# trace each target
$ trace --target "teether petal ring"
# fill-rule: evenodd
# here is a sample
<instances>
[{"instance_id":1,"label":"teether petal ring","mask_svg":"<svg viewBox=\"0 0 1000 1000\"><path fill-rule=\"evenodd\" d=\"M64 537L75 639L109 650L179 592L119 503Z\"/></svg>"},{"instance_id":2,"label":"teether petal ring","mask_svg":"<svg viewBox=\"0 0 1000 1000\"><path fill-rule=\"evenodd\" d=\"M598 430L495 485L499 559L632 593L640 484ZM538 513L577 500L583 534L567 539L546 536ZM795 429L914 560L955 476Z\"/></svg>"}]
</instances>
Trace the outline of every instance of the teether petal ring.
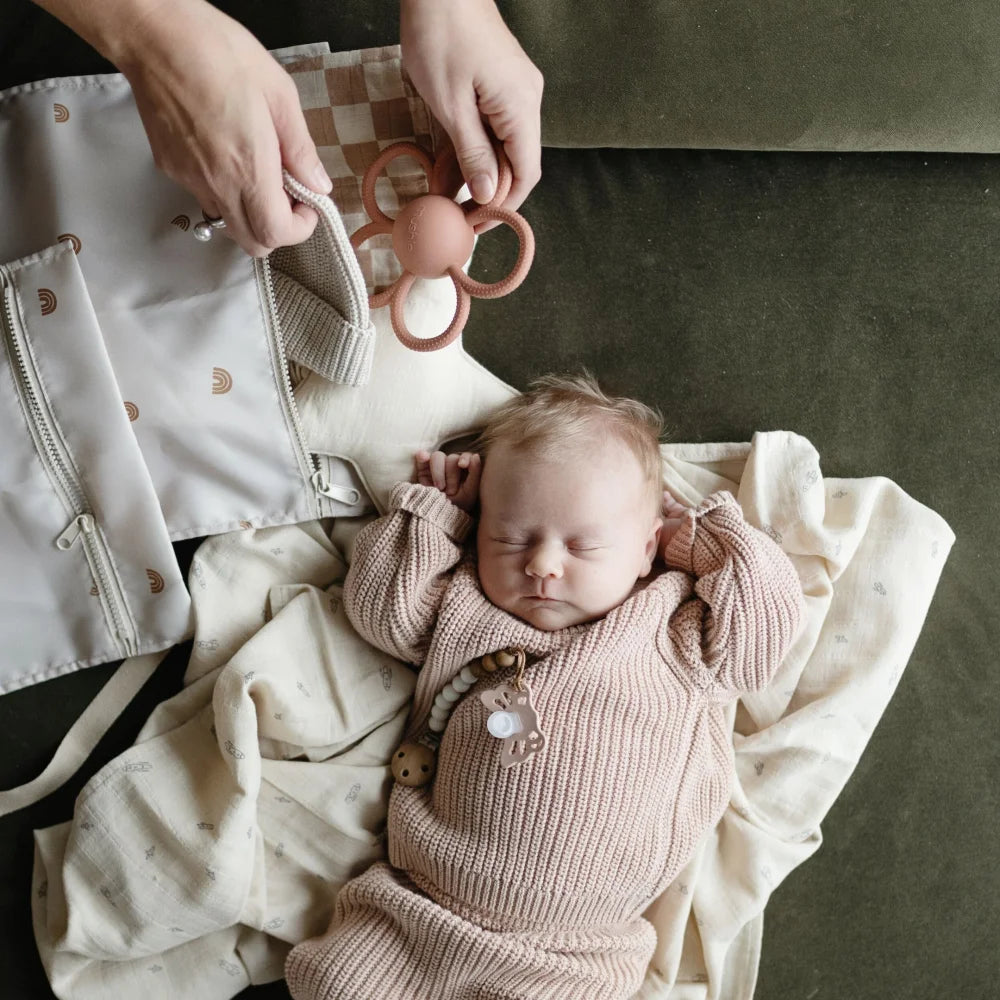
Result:
<instances>
[{"instance_id":1,"label":"teether petal ring","mask_svg":"<svg viewBox=\"0 0 1000 1000\"><path fill-rule=\"evenodd\" d=\"M517 213L502 209L489 209L489 206L482 206L474 215L483 214L482 221L496 220L504 223L514 229L519 238L519 253L513 269L504 279L491 283L482 283L474 280L459 268L449 271L456 284L469 295L480 298L494 298L501 297L516 289L523 281L527 274L533 260L535 246L533 232L524 219Z\"/></svg>"},{"instance_id":2,"label":"teether petal ring","mask_svg":"<svg viewBox=\"0 0 1000 1000\"><path fill-rule=\"evenodd\" d=\"M373 222L388 228L378 230L382 232L391 232L393 220L382 212L377 203L375 189L377 177L391 161L401 156L407 155L417 160L426 173L430 176L434 165L429 155L420 147L414 143L400 142L387 147L365 171L362 184L362 201L365 208Z\"/></svg>"},{"instance_id":3,"label":"teether petal ring","mask_svg":"<svg viewBox=\"0 0 1000 1000\"><path fill-rule=\"evenodd\" d=\"M425 352L447 347L461 332L469 316L471 297L494 298L508 294L522 283L533 261L535 243L531 228L520 214L500 207L510 191L513 175L509 162L500 145L495 146L499 167L497 189L489 204L480 205L471 200L459 205L453 199L457 163L453 149L447 150L434 162L422 148L412 143L398 143L386 148L366 170L362 186L362 202L372 221L358 229L349 239L355 250L374 235L389 234L403 270L399 278L384 291L368 296L371 309L389 305L391 322L398 339L410 350ZM416 338L407 328L404 316L405 300L416 276L434 278L450 275L456 291L456 310L447 328L435 338ZM471 255L477 230L490 221L499 221L513 228L519 239L519 255L510 274L495 283L482 283L468 277L461 268ZM428 193L409 202L394 220L385 214L377 204L375 188L378 175L393 159L405 155L416 159L428 177Z\"/></svg>"},{"instance_id":4,"label":"teether petal ring","mask_svg":"<svg viewBox=\"0 0 1000 1000\"><path fill-rule=\"evenodd\" d=\"M418 338L413 336L406 325L403 313L405 299L415 279L415 275L405 272L395 283L388 298L390 305L390 318L398 340L409 349L420 352L427 352L437 350L448 345L459 335L468 319L471 301L470 297L458 284L454 274L450 274L456 288L457 301L455 313L447 329L434 338Z\"/></svg>"}]
</instances>

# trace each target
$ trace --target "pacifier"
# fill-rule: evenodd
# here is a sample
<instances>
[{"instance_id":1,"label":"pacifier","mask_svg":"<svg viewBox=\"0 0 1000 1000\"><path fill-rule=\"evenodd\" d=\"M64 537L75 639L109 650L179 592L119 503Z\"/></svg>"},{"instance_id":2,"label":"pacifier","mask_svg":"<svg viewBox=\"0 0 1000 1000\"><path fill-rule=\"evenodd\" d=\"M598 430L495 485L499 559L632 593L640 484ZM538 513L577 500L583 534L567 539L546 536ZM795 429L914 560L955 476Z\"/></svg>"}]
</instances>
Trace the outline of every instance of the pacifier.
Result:
<instances>
[{"instance_id":1,"label":"pacifier","mask_svg":"<svg viewBox=\"0 0 1000 1000\"><path fill-rule=\"evenodd\" d=\"M461 332L469 316L471 297L498 298L516 289L525 279L534 257L534 237L531 228L519 213L499 207L510 192L512 168L500 144L494 144L499 167L497 190L489 203L481 206L472 199L458 205L453 199L457 189L451 179L458 160L450 147L434 161L421 147L409 141L389 145L365 171L362 185L362 202L372 221L358 229L349 239L355 250L374 235L389 234L404 272L385 291L368 296L371 309L389 304L392 327L401 343L415 351L434 351L449 345ZM432 338L414 338L404 320L404 302L416 277L435 278L451 276L457 296L455 315L446 330ZM495 219L513 228L519 239L519 255L508 277L492 283L481 283L471 278L461 269L472 253L478 226ZM427 174L429 193L410 201L394 220L381 211L375 199L376 178L391 161L403 155L414 157Z\"/></svg>"},{"instance_id":2,"label":"pacifier","mask_svg":"<svg viewBox=\"0 0 1000 1000\"><path fill-rule=\"evenodd\" d=\"M524 649L520 647L512 647L502 653L513 660L515 671L512 678L503 682L496 687L479 693L480 701L489 712L486 724L487 731L494 737L503 741L500 756L501 767L506 768L522 763L543 749L546 744L546 736L542 730L532 692L524 678L527 659Z\"/></svg>"},{"instance_id":3,"label":"pacifier","mask_svg":"<svg viewBox=\"0 0 1000 1000\"><path fill-rule=\"evenodd\" d=\"M524 729L524 725L519 714L515 712L503 710L498 710L491 713L487 720L487 729L492 736L502 739L508 738L519 733Z\"/></svg>"}]
</instances>

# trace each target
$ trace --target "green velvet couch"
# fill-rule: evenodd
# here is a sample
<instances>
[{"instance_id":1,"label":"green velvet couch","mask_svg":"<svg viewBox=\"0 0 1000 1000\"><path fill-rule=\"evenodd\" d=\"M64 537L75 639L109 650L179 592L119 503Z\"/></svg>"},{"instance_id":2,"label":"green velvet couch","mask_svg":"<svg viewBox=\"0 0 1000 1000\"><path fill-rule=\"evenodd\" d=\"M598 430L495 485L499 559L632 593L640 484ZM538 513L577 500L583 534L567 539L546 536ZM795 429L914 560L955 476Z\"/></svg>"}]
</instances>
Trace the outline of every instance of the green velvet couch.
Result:
<instances>
[{"instance_id":1,"label":"green velvet couch","mask_svg":"<svg viewBox=\"0 0 1000 1000\"><path fill-rule=\"evenodd\" d=\"M794 429L818 447L827 476L887 476L946 518L958 536L918 645L857 770L824 823L822 849L777 888L767 908L757 1000L935 1000L1000 996L1000 841L996 833L1000 802L1000 644L997 533L1000 216L1000 145L1000 22L987 0L857 4L624 2L616 5L506 0L500 9L546 77L543 179L523 208L537 235L534 270L516 295L476 305L464 339L469 353L518 388L538 373L586 364L612 388L660 405L677 441L743 441L758 429ZM83 781L130 743L154 705L179 687L185 657L174 654L104 740L81 773L58 794L0 822L0 997L22 1000L51 996L32 942L28 899L33 829L66 820ZM0 784L6 787L31 779L113 668L109 664L0 698ZM335 50L393 43L399 38L393 2L288 0L220 4L271 46L326 39ZM98 55L25 0L1 0L0 88L47 76L108 71ZM499 275L513 257L512 240L483 240L472 273ZM246 991L256 999L288 996L278 982Z\"/></svg>"}]
</instances>

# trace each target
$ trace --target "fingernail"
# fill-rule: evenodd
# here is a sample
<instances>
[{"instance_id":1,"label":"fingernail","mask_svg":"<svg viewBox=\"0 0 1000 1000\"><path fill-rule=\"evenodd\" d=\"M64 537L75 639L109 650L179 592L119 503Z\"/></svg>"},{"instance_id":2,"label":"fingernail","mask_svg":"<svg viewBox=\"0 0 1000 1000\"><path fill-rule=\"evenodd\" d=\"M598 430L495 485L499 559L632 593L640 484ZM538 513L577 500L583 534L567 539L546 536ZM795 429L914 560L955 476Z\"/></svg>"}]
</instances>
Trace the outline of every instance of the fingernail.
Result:
<instances>
[{"instance_id":1,"label":"fingernail","mask_svg":"<svg viewBox=\"0 0 1000 1000\"><path fill-rule=\"evenodd\" d=\"M493 181L489 174L483 173L474 175L469 183L471 193L474 199L481 204L487 203L492 199L495 190L495 186Z\"/></svg>"},{"instance_id":2,"label":"fingernail","mask_svg":"<svg viewBox=\"0 0 1000 1000\"><path fill-rule=\"evenodd\" d=\"M315 189L325 194L329 194L333 186L332 182L327 173L322 165L317 165L314 170L313 175L313 180Z\"/></svg>"}]
</instances>

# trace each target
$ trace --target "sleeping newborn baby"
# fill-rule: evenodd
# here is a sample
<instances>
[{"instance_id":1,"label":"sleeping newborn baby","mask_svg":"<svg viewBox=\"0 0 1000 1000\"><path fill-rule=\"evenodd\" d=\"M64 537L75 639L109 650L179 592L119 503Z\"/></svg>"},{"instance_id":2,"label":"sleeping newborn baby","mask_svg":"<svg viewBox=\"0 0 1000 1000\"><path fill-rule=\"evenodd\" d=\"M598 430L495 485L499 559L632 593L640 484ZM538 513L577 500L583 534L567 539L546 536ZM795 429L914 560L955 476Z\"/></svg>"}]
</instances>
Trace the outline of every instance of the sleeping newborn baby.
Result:
<instances>
[{"instance_id":1,"label":"sleeping newborn baby","mask_svg":"<svg viewBox=\"0 0 1000 1000\"><path fill-rule=\"evenodd\" d=\"M389 513L360 532L345 589L345 606L359 633L382 650L420 667L405 745L397 752L388 816L388 858L342 887L328 933L293 948L285 968L295 1000L624 1000L639 990L656 940L642 912L675 876L727 805L733 762L724 709L741 692L766 686L795 636L802 593L791 562L765 534L747 524L734 498L721 492L690 510L662 491L658 415L637 401L607 396L589 377L545 377L500 409L479 440L475 454L417 453L417 481L393 488Z\"/></svg>"}]
</instances>

